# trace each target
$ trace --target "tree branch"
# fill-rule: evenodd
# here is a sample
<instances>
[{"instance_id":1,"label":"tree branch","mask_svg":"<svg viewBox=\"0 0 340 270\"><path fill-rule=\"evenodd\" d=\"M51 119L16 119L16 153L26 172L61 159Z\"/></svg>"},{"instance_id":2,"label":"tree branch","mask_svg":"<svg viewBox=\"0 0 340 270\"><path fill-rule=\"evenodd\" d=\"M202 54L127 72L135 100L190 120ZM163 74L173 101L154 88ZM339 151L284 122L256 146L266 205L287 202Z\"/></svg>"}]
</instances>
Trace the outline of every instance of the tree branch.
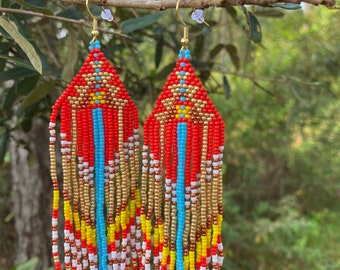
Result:
<instances>
[{"instance_id":1,"label":"tree branch","mask_svg":"<svg viewBox=\"0 0 340 270\"><path fill-rule=\"evenodd\" d=\"M270 0L181 0L180 7L195 8L222 7L232 6L247 5L269 6L274 3L292 3L299 4L302 2L308 3L314 5L323 5L331 8L335 6L337 0ZM129 0L131 1L123 0L89 0L90 3L94 5L100 5L120 7L139 8L145 9L162 10L168 9L176 7L177 0ZM85 4L85 0L62 0L60 1L76 4Z\"/></svg>"},{"instance_id":2,"label":"tree branch","mask_svg":"<svg viewBox=\"0 0 340 270\"><path fill-rule=\"evenodd\" d=\"M21 14L28 15L34 17L38 17L46 19L50 19L73 24L76 24L91 28L93 27L91 23L88 23L84 20L78 20L61 17L53 15L48 15L41 13L20 9L4 8L0 7L0 13L6 13L11 14L9 13L16 14ZM98 30L103 33L106 33L117 36L124 39L131 39L131 37L118 32L114 32L113 30L104 29L99 27Z\"/></svg>"}]
</instances>

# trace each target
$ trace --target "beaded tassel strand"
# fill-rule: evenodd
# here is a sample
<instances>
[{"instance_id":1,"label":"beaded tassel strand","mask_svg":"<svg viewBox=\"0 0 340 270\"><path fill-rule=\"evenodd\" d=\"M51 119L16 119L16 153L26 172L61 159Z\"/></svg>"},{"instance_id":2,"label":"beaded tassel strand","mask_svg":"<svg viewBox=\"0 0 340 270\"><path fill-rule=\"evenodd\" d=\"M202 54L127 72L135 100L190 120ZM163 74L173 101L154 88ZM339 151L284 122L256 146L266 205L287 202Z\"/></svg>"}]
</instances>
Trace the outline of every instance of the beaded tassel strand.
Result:
<instances>
[{"instance_id":1,"label":"beaded tassel strand","mask_svg":"<svg viewBox=\"0 0 340 270\"><path fill-rule=\"evenodd\" d=\"M49 127L50 133L50 149L51 173L53 184L52 243L52 251L56 269L62 269L58 251L58 244L60 240L58 234L59 212L64 214L64 265L66 269L138 269L141 262L141 251L140 196L138 188L138 115L136 107L132 101L114 69L105 58L100 49L100 42L96 39L89 43L90 54L79 72L60 98L56 101L51 114ZM57 139L56 124L59 111L60 113L60 136L61 143L63 187L62 191L64 207L63 212L59 209L60 192L57 175L57 163L55 145Z\"/></svg>"}]
</instances>

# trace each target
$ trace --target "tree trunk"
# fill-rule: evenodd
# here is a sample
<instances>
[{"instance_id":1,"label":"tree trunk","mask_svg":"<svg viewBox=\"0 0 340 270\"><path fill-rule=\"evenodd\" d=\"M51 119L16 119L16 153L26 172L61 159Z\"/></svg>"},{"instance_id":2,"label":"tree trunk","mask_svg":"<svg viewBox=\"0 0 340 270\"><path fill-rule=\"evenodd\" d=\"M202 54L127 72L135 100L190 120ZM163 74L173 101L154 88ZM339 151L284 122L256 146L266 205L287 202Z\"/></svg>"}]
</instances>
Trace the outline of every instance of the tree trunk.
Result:
<instances>
[{"instance_id":1,"label":"tree trunk","mask_svg":"<svg viewBox=\"0 0 340 270\"><path fill-rule=\"evenodd\" d=\"M16 264L24 262L33 257L38 257L39 263L37 270L46 270L50 265L51 244L50 239L50 226L51 190L51 182L49 172L48 130L47 123L39 119L33 120L31 132L26 133L17 128L12 134L12 139L10 144L11 164L12 186L13 212L15 216L16 244Z\"/></svg>"}]
</instances>

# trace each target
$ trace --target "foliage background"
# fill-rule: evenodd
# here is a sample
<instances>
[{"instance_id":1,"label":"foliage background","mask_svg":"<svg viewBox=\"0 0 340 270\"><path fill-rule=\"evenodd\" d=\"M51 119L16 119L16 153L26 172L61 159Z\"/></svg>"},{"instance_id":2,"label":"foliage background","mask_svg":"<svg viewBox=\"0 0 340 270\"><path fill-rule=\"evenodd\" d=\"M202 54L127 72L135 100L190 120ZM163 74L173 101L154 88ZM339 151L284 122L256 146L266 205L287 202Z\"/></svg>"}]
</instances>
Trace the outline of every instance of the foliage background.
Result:
<instances>
[{"instance_id":1,"label":"foliage background","mask_svg":"<svg viewBox=\"0 0 340 270\"><path fill-rule=\"evenodd\" d=\"M244 12L241 8L211 9L205 10L205 18L211 26L198 25L190 20L188 10L181 11L183 18L188 22L194 66L209 93L225 120L227 139L224 161L224 220L223 231L225 247L225 269L340 269L340 214L339 210L340 202L340 127L339 123L340 95L340 33L338 12L319 7L303 6L303 9L291 11L277 8L247 7L256 17L261 27L263 38L259 45L253 42L259 27L250 30ZM0 26L0 164L0 269L8 269L21 261L15 258L18 249L17 233L13 227L18 218L12 208L19 200L10 196L14 184L11 180L13 170L21 170L10 164L12 157L8 151L9 142L15 139L13 133L19 130L29 133L35 120L40 118L46 127L51 106L77 71L86 57L90 28L75 24L18 14L4 15L34 47L43 65L43 75L36 72L26 54L8 33ZM106 56L120 73L126 87L139 107L141 127L176 60L182 28L176 20L174 11L156 12L116 8L114 12L117 19L115 23L100 22L103 29L121 30L131 38L121 38L108 33L102 33L101 40ZM69 6L56 1L19 1L3 0L0 7L24 10L22 2L32 4L24 8L45 13L48 8L55 16L88 20L83 6ZM33 270L38 262L33 255L27 259ZM38 162L31 150L28 162ZM98 15L99 9L94 8L93 12Z\"/></svg>"}]
</instances>

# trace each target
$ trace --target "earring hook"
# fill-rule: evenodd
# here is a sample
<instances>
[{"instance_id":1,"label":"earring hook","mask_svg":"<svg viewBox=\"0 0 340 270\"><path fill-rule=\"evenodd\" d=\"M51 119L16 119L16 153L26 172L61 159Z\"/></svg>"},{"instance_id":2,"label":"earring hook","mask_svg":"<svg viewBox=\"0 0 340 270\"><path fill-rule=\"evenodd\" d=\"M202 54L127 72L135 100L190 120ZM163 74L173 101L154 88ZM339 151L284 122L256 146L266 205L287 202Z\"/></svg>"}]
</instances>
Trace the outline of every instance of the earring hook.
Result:
<instances>
[{"instance_id":1,"label":"earring hook","mask_svg":"<svg viewBox=\"0 0 340 270\"><path fill-rule=\"evenodd\" d=\"M93 15L89 8L89 0L86 0L86 6L88 13L93 20L93 27L91 32L92 38L93 36L92 42L96 40L96 38L99 34L97 21L96 17Z\"/></svg>"},{"instance_id":2,"label":"earring hook","mask_svg":"<svg viewBox=\"0 0 340 270\"><path fill-rule=\"evenodd\" d=\"M179 13L179 8L180 0L178 0L176 4L176 16L178 21L185 27L187 27L186 23L184 22Z\"/></svg>"},{"instance_id":3,"label":"earring hook","mask_svg":"<svg viewBox=\"0 0 340 270\"><path fill-rule=\"evenodd\" d=\"M181 17L179 13L179 10L180 0L177 0L176 7L176 16L178 21L183 25L184 31L183 38L181 40L182 49L188 47L189 40L188 35L188 28L186 24Z\"/></svg>"}]
</instances>

